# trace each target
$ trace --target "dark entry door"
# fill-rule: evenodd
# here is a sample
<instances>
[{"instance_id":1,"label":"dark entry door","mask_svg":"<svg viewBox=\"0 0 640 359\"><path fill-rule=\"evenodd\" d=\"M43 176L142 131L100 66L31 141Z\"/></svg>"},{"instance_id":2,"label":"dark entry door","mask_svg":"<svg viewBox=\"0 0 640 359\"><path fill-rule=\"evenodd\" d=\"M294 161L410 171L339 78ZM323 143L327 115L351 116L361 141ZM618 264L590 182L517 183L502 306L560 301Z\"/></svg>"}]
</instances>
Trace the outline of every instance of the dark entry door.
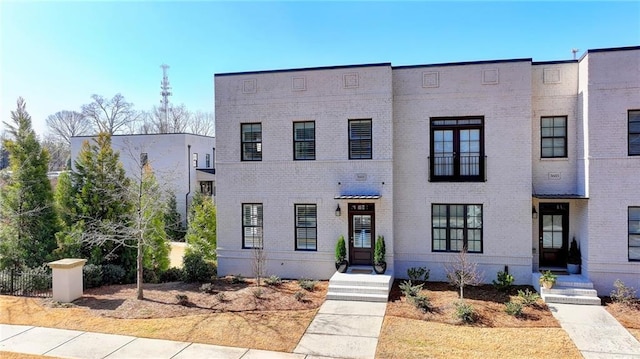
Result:
<instances>
[{"instance_id":1,"label":"dark entry door","mask_svg":"<svg viewBox=\"0 0 640 359\"><path fill-rule=\"evenodd\" d=\"M539 229L540 237L539 241L540 253L540 267L566 267L568 241L569 203L540 203L540 214Z\"/></svg>"},{"instance_id":2,"label":"dark entry door","mask_svg":"<svg viewBox=\"0 0 640 359\"><path fill-rule=\"evenodd\" d=\"M373 253L373 246L375 235L374 231L375 225L375 217L374 204L349 204L349 260L351 265L372 265Z\"/></svg>"}]
</instances>

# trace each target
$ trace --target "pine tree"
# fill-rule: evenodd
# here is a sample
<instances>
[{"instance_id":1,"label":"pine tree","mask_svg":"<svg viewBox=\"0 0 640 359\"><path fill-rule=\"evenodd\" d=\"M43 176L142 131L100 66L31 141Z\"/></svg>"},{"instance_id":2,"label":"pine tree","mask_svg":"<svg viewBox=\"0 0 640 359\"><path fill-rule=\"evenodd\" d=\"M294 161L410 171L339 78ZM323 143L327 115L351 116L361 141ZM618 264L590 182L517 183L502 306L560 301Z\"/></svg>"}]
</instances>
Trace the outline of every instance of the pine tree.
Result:
<instances>
[{"instance_id":1,"label":"pine tree","mask_svg":"<svg viewBox=\"0 0 640 359\"><path fill-rule=\"evenodd\" d=\"M168 198L167 202L165 215L164 219L165 225L165 229L167 236L170 241L175 241L180 242L184 241L185 231L180 214L177 210L177 202L176 198L175 193L171 191L168 194Z\"/></svg>"},{"instance_id":2,"label":"pine tree","mask_svg":"<svg viewBox=\"0 0 640 359\"><path fill-rule=\"evenodd\" d=\"M185 239L188 244L186 251L187 254L192 253L201 253L205 259L214 261L217 259L216 248L217 244L216 229L216 209L211 198L198 193L194 198L190 211L191 215Z\"/></svg>"},{"instance_id":3,"label":"pine tree","mask_svg":"<svg viewBox=\"0 0 640 359\"><path fill-rule=\"evenodd\" d=\"M17 101L17 110L11 112L12 123L3 122L12 138L4 140L3 145L9 153L11 174L6 184L0 193L0 219L2 226L0 234L0 266L25 266L32 267L39 266L52 258L52 252L56 247L55 234L58 230L58 221L53 203L53 193L47 174L49 157L47 152L41 146L32 127L31 119L26 110L26 103L20 97Z\"/></svg>"}]
</instances>

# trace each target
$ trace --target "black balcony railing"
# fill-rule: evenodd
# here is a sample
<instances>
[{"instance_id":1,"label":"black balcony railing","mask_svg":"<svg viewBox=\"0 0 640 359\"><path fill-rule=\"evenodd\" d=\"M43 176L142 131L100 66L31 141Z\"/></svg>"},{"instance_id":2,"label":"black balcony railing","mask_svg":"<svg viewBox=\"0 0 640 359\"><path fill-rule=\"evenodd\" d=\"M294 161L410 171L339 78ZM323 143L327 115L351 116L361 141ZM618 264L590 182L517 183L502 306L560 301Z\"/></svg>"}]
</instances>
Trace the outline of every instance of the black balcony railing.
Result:
<instances>
[{"instance_id":1,"label":"black balcony railing","mask_svg":"<svg viewBox=\"0 0 640 359\"><path fill-rule=\"evenodd\" d=\"M463 155L452 154L444 156L433 156L428 157L429 163L429 182L482 182L486 181L486 170L487 156Z\"/></svg>"}]
</instances>

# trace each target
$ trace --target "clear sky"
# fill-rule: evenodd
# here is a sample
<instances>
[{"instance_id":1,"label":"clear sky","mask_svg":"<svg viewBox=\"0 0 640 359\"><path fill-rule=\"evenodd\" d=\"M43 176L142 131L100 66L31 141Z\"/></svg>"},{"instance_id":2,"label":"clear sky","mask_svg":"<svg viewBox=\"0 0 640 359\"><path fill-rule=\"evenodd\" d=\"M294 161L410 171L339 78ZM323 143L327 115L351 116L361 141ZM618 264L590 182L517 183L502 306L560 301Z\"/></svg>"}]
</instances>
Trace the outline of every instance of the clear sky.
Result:
<instances>
[{"instance_id":1,"label":"clear sky","mask_svg":"<svg viewBox=\"0 0 640 359\"><path fill-rule=\"evenodd\" d=\"M579 56L588 49L640 45L640 1L612 2L553 2L549 1L527 2L435 2L431 1L385 2L374 1L326 2L290 1L286 2L148 1L127 2L117 1L57 2L0 0L0 70L1 120L8 121L18 96L24 97L38 135L45 134L45 117L61 110L78 110L95 93L109 98L119 92L139 110L148 110L160 102L161 63L169 64L169 79L173 88L172 104L184 104L191 110L213 111L213 75L217 73L390 62L395 66L532 57L534 61L566 60L572 58L571 48L580 48Z\"/></svg>"}]
</instances>

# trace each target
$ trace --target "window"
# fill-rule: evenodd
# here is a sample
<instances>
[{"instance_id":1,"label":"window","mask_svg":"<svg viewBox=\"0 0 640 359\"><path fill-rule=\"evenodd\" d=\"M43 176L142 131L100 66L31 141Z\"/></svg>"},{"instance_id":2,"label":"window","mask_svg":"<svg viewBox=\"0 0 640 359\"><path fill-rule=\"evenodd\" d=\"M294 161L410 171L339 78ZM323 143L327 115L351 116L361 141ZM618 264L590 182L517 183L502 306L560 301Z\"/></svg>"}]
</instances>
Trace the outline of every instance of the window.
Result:
<instances>
[{"instance_id":1,"label":"window","mask_svg":"<svg viewBox=\"0 0 640 359\"><path fill-rule=\"evenodd\" d=\"M464 118L432 118L430 123L431 133L430 168L430 181L485 181L485 169L483 123L483 117L466 117Z\"/></svg>"},{"instance_id":2,"label":"window","mask_svg":"<svg viewBox=\"0 0 640 359\"><path fill-rule=\"evenodd\" d=\"M142 168L148 164L148 153L141 153L140 156L140 162Z\"/></svg>"},{"instance_id":3,"label":"window","mask_svg":"<svg viewBox=\"0 0 640 359\"><path fill-rule=\"evenodd\" d=\"M432 204L432 251L437 252L458 252L465 248L469 252L482 253L482 205L474 204Z\"/></svg>"},{"instance_id":4,"label":"window","mask_svg":"<svg viewBox=\"0 0 640 359\"><path fill-rule=\"evenodd\" d=\"M628 152L629 156L640 155L640 110L629 110L628 113Z\"/></svg>"},{"instance_id":5,"label":"window","mask_svg":"<svg viewBox=\"0 0 640 359\"><path fill-rule=\"evenodd\" d=\"M262 134L261 123L246 123L241 125L242 158L242 161L262 161Z\"/></svg>"},{"instance_id":6,"label":"window","mask_svg":"<svg viewBox=\"0 0 640 359\"><path fill-rule=\"evenodd\" d=\"M192 156L193 167L196 168L198 167L198 153L193 153Z\"/></svg>"},{"instance_id":7,"label":"window","mask_svg":"<svg viewBox=\"0 0 640 359\"><path fill-rule=\"evenodd\" d=\"M294 160L315 160L315 121L310 121L308 122L294 122L293 127L294 135Z\"/></svg>"},{"instance_id":8,"label":"window","mask_svg":"<svg viewBox=\"0 0 640 359\"><path fill-rule=\"evenodd\" d=\"M541 158L562 158L567 157L567 116L558 116L556 117L541 117Z\"/></svg>"},{"instance_id":9,"label":"window","mask_svg":"<svg viewBox=\"0 0 640 359\"><path fill-rule=\"evenodd\" d=\"M629 261L640 261L640 207L628 207L628 244L629 246L628 251Z\"/></svg>"},{"instance_id":10,"label":"window","mask_svg":"<svg viewBox=\"0 0 640 359\"><path fill-rule=\"evenodd\" d=\"M263 244L263 209L262 204L243 204L243 248L262 248Z\"/></svg>"},{"instance_id":11,"label":"window","mask_svg":"<svg viewBox=\"0 0 640 359\"><path fill-rule=\"evenodd\" d=\"M200 181L200 192L204 195L208 196L212 196L213 194L213 181Z\"/></svg>"},{"instance_id":12,"label":"window","mask_svg":"<svg viewBox=\"0 0 640 359\"><path fill-rule=\"evenodd\" d=\"M295 224L296 250L309 250L313 251L317 250L317 206L314 204L295 204Z\"/></svg>"},{"instance_id":13,"label":"window","mask_svg":"<svg viewBox=\"0 0 640 359\"><path fill-rule=\"evenodd\" d=\"M206 154L205 157L206 168L210 168L211 166L211 156L210 154Z\"/></svg>"},{"instance_id":14,"label":"window","mask_svg":"<svg viewBox=\"0 0 640 359\"><path fill-rule=\"evenodd\" d=\"M367 119L365 120L349 120L349 159L372 159L372 120Z\"/></svg>"}]
</instances>

